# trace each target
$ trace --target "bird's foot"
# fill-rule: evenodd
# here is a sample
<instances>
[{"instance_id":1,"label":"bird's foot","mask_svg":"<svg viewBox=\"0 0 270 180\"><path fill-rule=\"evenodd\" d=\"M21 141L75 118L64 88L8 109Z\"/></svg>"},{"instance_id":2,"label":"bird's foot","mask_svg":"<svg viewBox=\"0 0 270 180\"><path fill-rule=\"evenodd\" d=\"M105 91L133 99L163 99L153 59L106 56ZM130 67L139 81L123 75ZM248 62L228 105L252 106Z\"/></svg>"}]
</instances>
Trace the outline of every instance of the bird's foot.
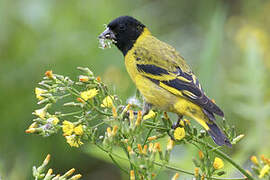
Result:
<instances>
[{"instance_id":1,"label":"bird's foot","mask_svg":"<svg viewBox=\"0 0 270 180\"><path fill-rule=\"evenodd\" d=\"M178 119L177 122L173 124L171 128L173 129L177 129L175 128L180 127L180 122L183 121L183 115L178 115Z\"/></svg>"}]
</instances>

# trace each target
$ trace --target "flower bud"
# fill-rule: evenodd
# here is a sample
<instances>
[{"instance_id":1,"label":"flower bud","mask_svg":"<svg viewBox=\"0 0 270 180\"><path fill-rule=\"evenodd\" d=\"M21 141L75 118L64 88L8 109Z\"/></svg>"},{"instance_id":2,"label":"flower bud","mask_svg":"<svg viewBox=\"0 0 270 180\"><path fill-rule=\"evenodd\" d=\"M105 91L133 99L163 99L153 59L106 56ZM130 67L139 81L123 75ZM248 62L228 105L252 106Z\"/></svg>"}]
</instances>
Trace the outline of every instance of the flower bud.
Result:
<instances>
[{"instance_id":1,"label":"flower bud","mask_svg":"<svg viewBox=\"0 0 270 180\"><path fill-rule=\"evenodd\" d=\"M114 119L116 119L118 115L117 116L117 111L115 107L116 106L112 106L112 112Z\"/></svg>"},{"instance_id":2,"label":"flower bud","mask_svg":"<svg viewBox=\"0 0 270 180\"><path fill-rule=\"evenodd\" d=\"M139 144L137 145L139 152L139 154L143 154L143 152L141 144Z\"/></svg>"},{"instance_id":3,"label":"flower bud","mask_svg":"<svg viewBox=\"0 0 270 180\"><path fill-rule=\"evenodd\" d=\"M244 134L242 134L233 139L231 144L235 144L240 141L240 140L244 138Z\"/></svg>"},{"instance_id":4,"label":"flower bud","mask_svg":"<svg viewBox=\"0 0 270 180\"><path fill-rule=\"evenodd\" d=\"M135 126L139 126L141 124L142 116L142 112L140 111L138 111L137 118L135 125Z\"/></svg>"},{"instance_id":5,"label":"flower bud","mask_svg":"<svg viewBox=\"0 0 270 180\"><path fill-rule=\"evenodd\" d=\"M83 176L80 174L78 174L73 176L68 180L77 180L81 178Z\"/></svg>"},{"instance_id":6,"label":"flower bud","mask_svg":"<svg viewBox=\"0 0 270 180\"><path fill-rule=\"evenodd\" d=\"M72 175L75 171L75 169L73 168L71 169L64 174L63 177L65 177L65 178Z\"/></svg>"},{"instance_id":7,"label":"flower bud","mask_svg":"<svg viewBox=\"0 0 270 180\"><path fill-rule=\"evenodd\" d=\"M49 163L51 156L49 153L44 160L43 163L44 167L45 166Z\"/></svg>"},{"instance_id":8,"label":"flower bud","mask_svg":"<svg viewBox=\"0 0 270 180\"><path fill-rule=\"evenodd\" d=\"M179 173L175 173L175 174L172 179L173 180L177 180L179 177Z\"/></svg>"},{"instance_id":9,"label":"flower bud","mask_svg":"<svg viewBox=\"0 0 270 180\"><path fill-rule=\"evenodd\" d=\"M45 72L45 74L48 78L53 79L54 79L54 77L52 71L53 70L49 70Z\"/></svg>"},{"instance_id":10,"label":"flower bud","mask_svg":"<svg viewBox=\"0 0 270 180\"><path fill-rule=\"evenodd\" d=\"M101 80L100 76L97 76L96 79L100 84Z\"/></svg>"},{"instance_id":11,"label":"flower bud","mask_svg":"<svg viewBox=\"0 0 270 180\"><path fill-rule=\"evenodd\" d=\"M147 140L149 141L152 141L157 139L157 136L151 136L150 138L149 136Z\"/></svg>"},{"instance_id":12,"label":"flower bud","mask_svg":"<svg viewBox=\"0 0 270 180\"><path fill-rule=\"evenodd\" d=\"M167 151L171 151L173 149L174 145L174 141L171 139L170 138L167 144Z\"/></svg>"},{"instance_id":13,"label":"flower bud","mask_svg":"<svg viewBox=\"0 0 270 180\"><path fill-rule=\"evenodd\" d=\"M92 77L93 76L93 72L88 68L87 67L85 68L81 67L77 67L77 69L78 69L85 73L89 76Z\"/></svg>"},{"instance_id":14,"label":"flower bud","mask_svg":"<svg viewBox=\"0 0 270 180\"><path fill-rule=\"evenodd\" d=\"M196 167L194 170L195 174L194 172L195 177L199 177L199 168Z\"/></svg>"},{"instance_id":15,"label":"flower bud","mask_svg":"<svg viewBox=\"0 0 270 180\"><path fill-rule=\"evenodd\" d=\"M52 180L59 180L60 176L60 174L59 174L55 176Z\"/></svg>"},{"instance_id":16,"label":"flower bud","mask_svg":"<svg viewBox=\"0 0 270 180\"><path fill-rule=\"evenodd\" d=\"M251 160L253 164L258 165L259 165L259 164L258 160L256 156L251 156L250 160Z\"/></svg>"},{"instance_id":17,"label":"flower bud","mask_svg":"<svg viewBox=\"0 0 270 180\"><path fill-rule=\"evenodd\" d=\"M147 145L144 145L143 151L143 155L144 153L146 156L147 152Z\"/></svg>"},{"instance_id":18,"label":"flower bud","mask_svg":"<svg viewBox=\"0 0 270 180\"><path fill-rule=\"evenodd\" d=\"M198 154L199 154L199 158L202 160L204 157L204 155L202 151L199 151Z\"/></svg>"},{"instance_id":19,"label":"flower bud","mask_svg":"<svg viewBox=\"0 0 270 180\"><path fill-rule=\"evenodd\" d=\"M80 75L79 77L79 81L82 82L88 82L89 81L89 77L84 75Z\"/></svg>"},{"instance_id":20,"label":"flower bud","mask_svg":"<svg viewBox=\"0 0 270 180\"><path fill-rule=\"evenodd\" d=\"M108 137L111 137L112 135L112 131L110 127L108 127L107 130Z\"/></svg>"},{"instance_id":21,"label":"flower bud","mask_svg":"<svg viewBox=\"0 0 270 180\"><path fill-rule=\"evenodd\" d=\"M118 128L118 126L116 124L113 128L112 133L113 136L115 136L117 132Z\"/></svg>"},{"instance_id":22,"label":"flower bud","mask_svg":"<svg viewBox=\"0 0 270 180\"><path fill-rule=\"evenodd\" d=\"M130 180L135 180L135 175L134 170L131 170L130 173Z\"/></svg>"}]
</instances>

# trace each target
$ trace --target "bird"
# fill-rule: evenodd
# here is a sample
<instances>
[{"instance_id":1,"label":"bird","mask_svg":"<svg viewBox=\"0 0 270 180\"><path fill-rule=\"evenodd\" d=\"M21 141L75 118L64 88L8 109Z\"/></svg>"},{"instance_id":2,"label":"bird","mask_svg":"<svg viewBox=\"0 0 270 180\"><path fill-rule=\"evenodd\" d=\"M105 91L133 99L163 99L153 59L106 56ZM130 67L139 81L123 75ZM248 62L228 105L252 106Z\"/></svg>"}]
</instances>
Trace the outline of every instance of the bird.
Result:
<instances>
[{"instance_id":1,"label":"bird","mask_svg":"<svg viewBox=\"0 0 270 180\"><path fill-rule=\"evenodd\" d=\"M110 22L106 27L105 31L100 34L97 38L104 40L104 39L109 40L121 51L124 57L124 61L127 71L137 88L144 98L144 109L145 115L153 106L161 110L178 114L178 121L182 119L185 116L190 117L199 123L208 133L216 144L219 146L225 145L229 147L232 146L229 139L217 125L215 115L220 116L224 118L224 113L216 104L216 103L207 96L198 80L185 60L175 48L160 40L153 35L147 27L138 20L130 16L120 16Z\"/></svg>"}]
</instances>

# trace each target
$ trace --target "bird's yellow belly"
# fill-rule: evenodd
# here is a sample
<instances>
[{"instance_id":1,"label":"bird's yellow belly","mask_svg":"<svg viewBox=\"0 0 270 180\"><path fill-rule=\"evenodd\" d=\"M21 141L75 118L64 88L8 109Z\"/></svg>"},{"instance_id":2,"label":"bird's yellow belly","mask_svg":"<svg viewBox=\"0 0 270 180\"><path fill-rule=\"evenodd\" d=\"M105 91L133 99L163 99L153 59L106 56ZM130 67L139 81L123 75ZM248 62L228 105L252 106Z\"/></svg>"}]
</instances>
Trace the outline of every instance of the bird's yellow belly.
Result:
<instances>
[{"instance_id":1,"label":"bird's yellow belly","mask_svg":"<svg viewBox=\"0 0 270 180\"><path fill-rule=\"evenodd\" d=\"M144 97L146 101L147 102L163 110L169 111L173 111L173 106L175 103L177 99L178 98L174 95L170 93L161 87L160 87L148 79L145 78L140 75L137 75L134 80L135 83L140 92Z\"/></svg>"}]
</instances>

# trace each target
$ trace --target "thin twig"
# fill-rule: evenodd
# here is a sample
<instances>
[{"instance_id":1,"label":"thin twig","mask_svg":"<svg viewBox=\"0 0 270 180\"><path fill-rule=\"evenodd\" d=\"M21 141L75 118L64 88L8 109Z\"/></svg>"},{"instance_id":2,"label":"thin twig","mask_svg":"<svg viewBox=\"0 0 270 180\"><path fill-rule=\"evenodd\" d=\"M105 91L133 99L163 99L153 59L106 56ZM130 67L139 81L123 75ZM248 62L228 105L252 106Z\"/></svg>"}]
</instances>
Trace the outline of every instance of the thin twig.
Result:
<instances>
[{"instance_id":1,"label":"thin twig","mask_svg":"<svg viewBox=\"0 0 270 180\"><path fill-rule=\"evenodd\" d=\"M108 153L109 156L116 166L120 169L127 174L129 174L127 170L123 169L116 161L110 153Z\"/></svg>"}]
</instances>

